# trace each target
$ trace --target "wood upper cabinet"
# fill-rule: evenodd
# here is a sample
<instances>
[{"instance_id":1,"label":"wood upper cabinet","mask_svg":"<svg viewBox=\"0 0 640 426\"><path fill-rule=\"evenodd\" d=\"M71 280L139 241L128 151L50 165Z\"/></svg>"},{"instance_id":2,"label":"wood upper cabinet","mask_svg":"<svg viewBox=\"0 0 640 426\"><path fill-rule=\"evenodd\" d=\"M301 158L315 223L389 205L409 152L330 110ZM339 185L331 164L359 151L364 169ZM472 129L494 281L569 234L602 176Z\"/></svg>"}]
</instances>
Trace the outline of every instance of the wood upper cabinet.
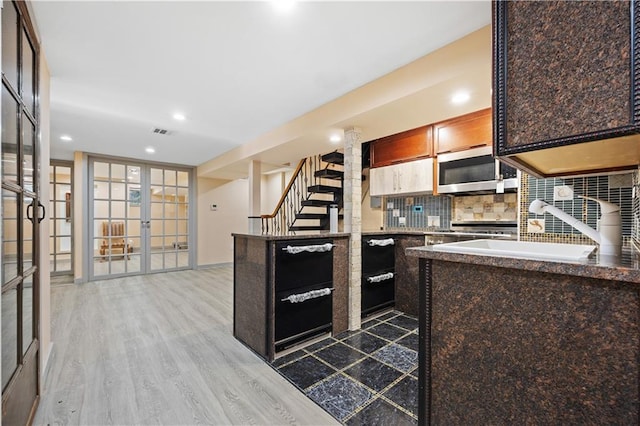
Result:
<instances>
[{"instance_id":1,"label":"wood upper cabinet","mask_svg":"<svg viewBox=\"0 0 640 426\"><path fill-rule=\"evenodd\" d=\"M386 137L376 140L371 143L371 168L384 166L433 156L433 147L432 126L424 126L419 128L414 129Z\"/></svg>"},{"instance_id":2,"label":"wood upper cabinet","mask_svg":"<svg viewBox=\"0 0 640 426\"><path fill-rule=\"evenodd\" d=\"M637 25L640 21L640 9L635 2L621 1L588 2L570 1L493 1L493 43L494 75L493 88L494 126L496 130L494 152L504 160L532 174L542 177L613 171L637 167L640 161L640 49L632 48L640 43Z\"/></svg>"},{"instance_id":3,"label":"wood upper cabinet","mask_svg":"<svg viewBox=\"0 0 640 426\"><path fill-rule=\"evenodd\" d=\"M482 110L442 122L433 125L433 130L435 145L435 152L438 154L459 151L482 146L487 146L492 144L492 118L491 109Z\"/></svg>"}]
</instances>

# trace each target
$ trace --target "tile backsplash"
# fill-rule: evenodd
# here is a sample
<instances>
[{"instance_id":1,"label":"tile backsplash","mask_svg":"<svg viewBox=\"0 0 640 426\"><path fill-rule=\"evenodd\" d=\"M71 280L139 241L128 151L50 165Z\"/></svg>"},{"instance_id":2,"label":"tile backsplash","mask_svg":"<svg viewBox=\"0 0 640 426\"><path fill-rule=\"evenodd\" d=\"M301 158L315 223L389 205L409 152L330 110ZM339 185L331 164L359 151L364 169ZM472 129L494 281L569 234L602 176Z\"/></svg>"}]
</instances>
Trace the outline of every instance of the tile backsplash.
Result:
<instances>
[{"instance_id":1,"label":"tile backsplash","mask_svg":"<svg viewBox=\"0 0 640 426\"><path fill-rule=\"evenodd\" d=\"M453 206L453 222L484 221L517 221L517 193L507 193L505 194L471 195L454 197L452 202Z\"/></svg>"},{"instance_id":2,"label":"tile backsplash","mask_svg":"<svg viewBox=\"0 0 640 426\"><path fill-rule=\"evenodd\" d=\"M451 218L451 198L446 196L418 195L417 196L386 197L383 201L384 220L385 228L391 230L395 229L410 230L441 229L449 229Z\"/></svg>"},{"instance_id":3,"label":"tile backsplash","mask_svg":"<svg viewBox=\"0 0 640 426\"><path fill-rule=\"evenodd\" d=\"M571 226L549 214L539 215L529 212L528 208L531 202L536 199L542 199L593 228L597 229L597 221L600 216L600 209L597 202L581 199L579 195L589 196L611 202L621 207L622 229L623 239L631 237L634 214L632 196L634 181L636 173L581 177L538 179L532 176L522 174L521 191L520 239L528 241L555 242L582 244L593 244L592 240L582 234Z\"/></svg>"},{"instance_id":4,"label":"tile backsplash","mask_svg":"<svg viewBox=\"0 0 640 426\"><path fill-rule=\"evenodd\" d=\"M585 223L595 229L600 215L599 205L595 202L582 199L577 196L582 195L605 200L621 206L621 212L623 241L625 245L630 239L640 248L640 198L634 196L640 189L640 169L630 173L599 176L539 179L523 173L520 185L520 193L457 196L453 197L444 195L435 196L431 195L387 197L383 198L382 207L384 214L385 229L394 230L398 229L407 230L448 229L452 221L492 221L496 220L519 221L520 240L531 241L571 243L578 244L593 244L592 240L550 214L540 215L529 213L528 206L535 199L542 199Z\"/></svg>"},{"instance_id":5,"label":"tile backsplash","mask_svg":"<svg viewBox=\"0 0 640 426\"><path fill-rule=\"evenodd\" d=\"M430 229L449 229L451 222L470 221L517 221L517 194L513 193L505 194L473 195L455 197L444 195L435 196L431 195L392 197L387 197L383 203L385 229L423 230Z\"/></svg>"}]
</instances>

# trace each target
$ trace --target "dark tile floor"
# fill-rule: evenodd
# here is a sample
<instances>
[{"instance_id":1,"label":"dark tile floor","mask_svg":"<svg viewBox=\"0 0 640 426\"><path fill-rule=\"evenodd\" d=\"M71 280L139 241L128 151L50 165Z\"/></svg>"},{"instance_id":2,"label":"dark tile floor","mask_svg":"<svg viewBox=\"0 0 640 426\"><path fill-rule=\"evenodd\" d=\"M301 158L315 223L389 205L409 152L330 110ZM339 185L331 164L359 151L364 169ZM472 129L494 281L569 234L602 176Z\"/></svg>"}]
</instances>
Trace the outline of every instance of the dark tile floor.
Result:
<instances>
[{"instance_id":1,"label":"dark tile floor","mask_svg":"<svg viewBox=\"0 0 640 426\"><path fill-rule=\"evenodd\" d=\"M392 311L362 323L362 330L329 337L276 359L272 366L339 421L346 425L417 425L418 363L418 326L417 319L396 311Z\"/></svg>"}]
</instances>

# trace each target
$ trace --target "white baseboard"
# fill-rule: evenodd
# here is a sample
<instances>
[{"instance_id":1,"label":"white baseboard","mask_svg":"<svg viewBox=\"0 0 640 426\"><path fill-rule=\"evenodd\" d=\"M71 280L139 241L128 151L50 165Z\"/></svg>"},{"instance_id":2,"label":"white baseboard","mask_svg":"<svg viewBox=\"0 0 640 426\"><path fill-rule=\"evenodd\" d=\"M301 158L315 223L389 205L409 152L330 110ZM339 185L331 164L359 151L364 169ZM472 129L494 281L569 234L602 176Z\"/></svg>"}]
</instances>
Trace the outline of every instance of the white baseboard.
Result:
<instances>
[{"instance_id":1,"label":"white baseboard","mask_svg":"<svg viewBox=\"0 0 640 426\"><path fill-rule=\"evenodd\" d=\"M222 263L207 264L201 265L197 265L197 267L195 267L199 270L202 269L206 269L214 267L229 266L233 266L233 262L224 262Z\"/></svg>"}]
</instances>

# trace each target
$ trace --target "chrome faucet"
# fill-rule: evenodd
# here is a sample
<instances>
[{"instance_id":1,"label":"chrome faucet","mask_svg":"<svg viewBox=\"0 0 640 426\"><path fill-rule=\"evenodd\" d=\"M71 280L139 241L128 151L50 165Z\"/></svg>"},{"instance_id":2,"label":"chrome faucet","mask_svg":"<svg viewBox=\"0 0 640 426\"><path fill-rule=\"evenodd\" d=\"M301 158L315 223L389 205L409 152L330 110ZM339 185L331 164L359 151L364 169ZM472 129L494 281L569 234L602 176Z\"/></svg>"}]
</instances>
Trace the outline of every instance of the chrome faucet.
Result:
<instances>
[{"instance_id":1,"label":"chrome faucet","mask_svg":"<svg viewBox=\"0 0 640 426\"><path fill-rule=\"evenodd\" d=\"M540 199L534 200L529 207L529 212L542 215L547 212L578 230L596 242L599 246L599 254L619 256L621 253L622 240L620 207L610 202L590 197L582 196L578 196L581 198L598 202L600 206L601 216L597 223L597 231L570 215Z\"/></svg>"}]
</instances>

